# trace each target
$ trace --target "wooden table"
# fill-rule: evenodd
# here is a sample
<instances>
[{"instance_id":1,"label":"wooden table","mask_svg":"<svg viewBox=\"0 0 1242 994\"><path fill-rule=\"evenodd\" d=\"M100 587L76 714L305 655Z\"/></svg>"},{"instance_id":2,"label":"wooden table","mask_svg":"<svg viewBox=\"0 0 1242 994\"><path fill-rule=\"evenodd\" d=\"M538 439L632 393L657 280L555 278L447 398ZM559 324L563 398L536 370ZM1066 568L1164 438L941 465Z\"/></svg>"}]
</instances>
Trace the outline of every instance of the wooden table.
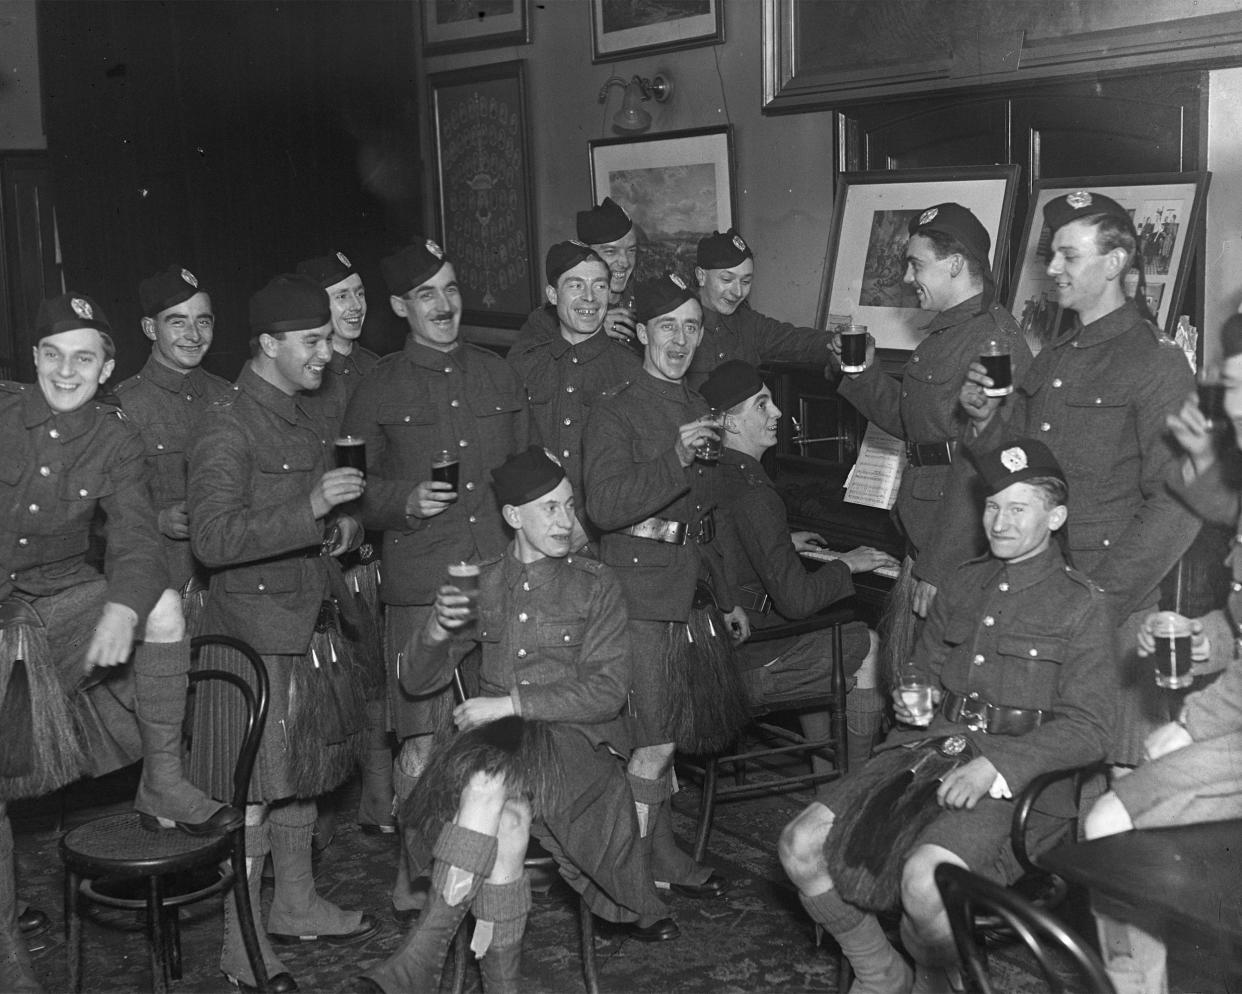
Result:
<instances>
[{"instance_id":1,"label":"wooden table","mask_svg":"<svg viewBox=\"0 0 1242 994\"><path fill-rule=\"evenodd\" d=\"M1130 921L1167 939L1171 958L1184 959L1188 953L1219 957L1217 961L1235 974L1242 972L1242 819L1201 824L1132 831L1085 842L1067 844L1043 854L1036 862L1068 880L1088 888L1095 908L1120 920Z\"/></svg>"}]
</instances>

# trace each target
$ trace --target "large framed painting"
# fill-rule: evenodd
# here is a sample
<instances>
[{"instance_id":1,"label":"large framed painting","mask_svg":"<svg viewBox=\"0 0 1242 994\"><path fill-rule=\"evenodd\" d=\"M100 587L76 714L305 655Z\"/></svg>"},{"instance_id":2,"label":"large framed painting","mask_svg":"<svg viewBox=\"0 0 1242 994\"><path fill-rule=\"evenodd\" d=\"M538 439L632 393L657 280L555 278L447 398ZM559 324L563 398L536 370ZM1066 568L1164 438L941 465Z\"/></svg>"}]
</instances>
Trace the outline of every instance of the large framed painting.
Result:
<instances>
[{"instance_id":1,"label":"large framed painting","mask_svg":"<svg viewBox=\"0 0 1242 994\"><path fill-rule=\"evenodd\" d=\"M592 20L592 61L597 64L635 56L718 43L724 40L723 15L724 0L589 0Z\"/></svg>"},{"instance_id":2,"label":"large framed painting","mask_svg":"<svg viewBox=\"0 0 1242 994\"><path fill-rule=\"evenodd\" d=\"M722 126L656 134L637 138L602 139L590 141L591 178L596 204L608 195L630 214L638 234L640 247L637 278L644 279L674 270L687 278L692 275L698 240L714 231L725 231L735 222L735 192L732 126Z\"/></svg>"},{"instance_id":3,"label":"large framed painting","mask_svg":"<svg viewBox=\"0 0 1242 994\"><path fill-rule=\"evenodd\" d=\"M539 286L533 225L534 209L528 132L524 62L514 61L430 75L429 80L434 142L437 235L454 266L462 291L464 320L470 324L518 328L538 302Z\"/></svg>"},{"instance_id":4,"label":"large framed painting","mask_svg":"<svg viewBox=\"0 0 1242 994\"><path fill-rule=\"evenodd\" d=\"M429 56L485 48L526 44L531 41L529 7L529 0L419 0L422 22L423 52Z\"/></svg>"},{"instance_id":5,"label":"large framed painting","mask_svg":"<svg viewBox=\"0 0 1242 994\"><path fill-rule=\"evenodd\" d=\"M1134 267L1124 278L1125 294L1132 299L1141 291L1159 327L1172 337L1187 282L1192 251L1200 237L1210 173L1201 172L1126 176L1063 178L1040 181L1033 192L1021 242L1021 256L1016 262L1008 305L1035 351L1054 338L1071 316L1058 305L1055 283L1046 271L1050 256L1051 235L1043 219L1043 207L1058 196L1078 192L1102 194L1120 203L1130 214L1140 239L1143 270Z\"/></svg>"},{"instance_id":6,"label":"large framed painting","mask_svg":"<svg viewBox=\"0 0 1242 994\"><path fill-rule=\"evenodd\" d=\"M908 224L913 216L938 203L955 202L969 208L989 232L992 246L991 271L998 284L1004 271L1010 227L1020 168L1016 165L898 170L839 174L826 261L826 275L816 323L821 328L847 320L866 326L881 350L912 350L918 345L934 314L920 309L914 290L903 283Z\"/></svg>"}]
</instances>

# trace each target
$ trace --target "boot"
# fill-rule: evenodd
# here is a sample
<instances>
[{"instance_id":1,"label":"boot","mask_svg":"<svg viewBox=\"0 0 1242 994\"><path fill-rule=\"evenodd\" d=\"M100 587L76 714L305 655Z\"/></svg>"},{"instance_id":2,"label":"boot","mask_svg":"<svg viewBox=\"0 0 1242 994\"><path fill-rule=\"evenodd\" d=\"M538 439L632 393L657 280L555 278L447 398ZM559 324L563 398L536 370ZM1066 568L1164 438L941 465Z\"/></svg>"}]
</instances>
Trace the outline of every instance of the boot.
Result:
<instances>
[{"instance_id":1,"label":"boot","mask_svg":"<svg viewBox=\"0 0 1242 994\"><path fill-rule=\"evenodd\" d=\"M410 991L437 991L449 947L481 886L495 863L497 848L497 838L449 823L443 829L434 847L431 890L428 905L398 950L387 960L365 973L362 978L377 985L389 994L403 994Z\"/></svg>"},{"instance_id":2,"label":"boot","mask_svg":"<svg viewBox=\"0 0 1242 994\"><path fill-rule=\"evenodd\" d=\"M261 924L261 867L268 852L268 829L265 823L247 826L247 852L253 854L246 859L246 881L236 881L234 886L247 886L260 950L268 980L268 990L278 993L297 991L296 982L273 949ZM240 989L258 989L242 938L235 897L227 892L224 898L224 938L219 969Z\"/></svg>"},{"instance_id":3,"label":"boot","mask_svg":"<svg viewBox=\"0 0 1242 994\"><path fill-rule=\"evenodd\" d=\"M673 832L671 813L671 800L667 799L655 809L651 837L651 856L653 879L668 882L670 890L683 896L695 898L712 898L722 896L731 888L731 882L711 867L700 865L680 847Z\"/></svg>"},{"instance_id":4,"label":"boot","mask_svg":"<svg viewBox=\"0 0 1242 994\"><path fill-rule=\"evenodd\" d=\"M1166 968L1167 952L1164 943L1139 927L1118 921L1094 911L1106 971L1118 994L1169 994Z\"/></svg>"},{"instance_id":5,"label":"boot","mask_svg":"<svg viewBox=\"0 0 1242 994\"><path fill-rule=\"evenodd\" d=\"M5 803L0 800L0 990L17 994L42 994L43 990L35 976L26 942L19 929L17 919L17 902L13 837Z\"/></svg>"},{"instance_id":6,"label":"boot","mask_svg":"<svg viewBox=\"0 0 1242 994\"><path fill-rule=\"evenodd\" d=\"M529 882L524 878L505 884L484 883L474 900L472 910L477 922L471 948L480 959L479 964L484 994L520 994L520 974L521 946L531 902Z\"/></svg>"},{"instance_id":7,"label":"boot","mask_svg":"<svg viewBox=\"0 0 1242 994\"><path fill-rule=\"evenodd\" d=\"M182 764L182 730L184 721L190 657L190 640L186 638L177 642L163 643L145 642L138 644L134 654L134 669L136 709L144 757L142 775L134 804L143 826L150 830L175 827L192 835L214 834L229 831L243 823L243 813L209 797L185 779Z\"/></svg>"},{"instance_id":8,"label":"boot","mask_svg":"<svg viewBox=\"0 0 1242 994\"><path fill-rule=\"evenodd\" d=\"M396 827L393 815L394 787L393 760L386 723L386 701L380 700L367 703L366 731L367 743L362 762L362 789L358 812L358 821L363 831L369 834L395 834Z\"/></svg>"},{"instance_id":9,"label":"boot","mask_svg":"<svg viewBox=\"0 0 1242 994\"><path fill-rule=\"evenodd\" d=\"M392 763L392 775L397 812L396 825L401 844L397 862L397 871L391 895L394 914L400 924L410 923L426 905L430 881L428 875L430 861L427 850L427 840L406 826L401 815L402 804L412 793L418 781L417 774L408 772L403 767L404 749Z\"/></svg>"},{"instance_id":10,"label":"boot","mask_svg":"<svg viewBox=\"0 0 1242 994\"><path fill-rule=\"evenodd\" d=\"M316 814L315 802L294 800L272 808L269 817L270 844L275 877L275 892L268 920L268 930L272 939L282 943L322 940L333 942L349 942L365 938L377 932L378 923L373 917L356 911L348 912L323 898L316 891L313 873L311 844Z\"/></svg>"},{"instance_id":11,"label":"boot","mask_svg":"<svg viewBox=\"0 0 1242 994\"><path fill-rule=\"evenodd\" d=\"M813 896L798 893L801 902L813 920L833 935L855 973L855 981L848 994L905 994L910 991L913 978L910 968L889 941L875 916L864 912L842 900L833 889Z\"/></svg>"}]
</instances>

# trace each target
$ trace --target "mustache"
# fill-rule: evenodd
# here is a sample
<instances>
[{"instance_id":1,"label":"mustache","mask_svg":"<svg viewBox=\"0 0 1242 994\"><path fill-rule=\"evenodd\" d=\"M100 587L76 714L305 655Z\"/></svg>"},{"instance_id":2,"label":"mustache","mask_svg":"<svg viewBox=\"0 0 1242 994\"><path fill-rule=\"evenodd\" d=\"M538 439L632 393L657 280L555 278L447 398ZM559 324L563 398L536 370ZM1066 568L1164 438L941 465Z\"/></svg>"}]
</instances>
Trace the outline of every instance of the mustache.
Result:
<instances>
[{"instance_id":1,"label":"mustache","mask_svg":"<svg viewBox=\"0 0 1242 994\"><path fill-rule=\"evenodd\" d=\"M451 309L430 315L430 320L449 320L456 316L456 311Z\"/></svg>"}]
</instances>

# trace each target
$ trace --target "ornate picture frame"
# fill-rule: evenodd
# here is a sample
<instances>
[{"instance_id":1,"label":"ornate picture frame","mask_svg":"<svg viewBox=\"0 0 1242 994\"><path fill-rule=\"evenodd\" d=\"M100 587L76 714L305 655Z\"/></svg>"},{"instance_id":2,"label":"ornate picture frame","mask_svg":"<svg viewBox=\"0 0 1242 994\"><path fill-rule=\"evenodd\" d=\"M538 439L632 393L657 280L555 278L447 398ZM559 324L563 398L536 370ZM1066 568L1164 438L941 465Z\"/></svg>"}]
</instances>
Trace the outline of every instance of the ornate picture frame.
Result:
<instances>
[{"instance_id":1,"label":"ornate picture frame","mask_svg":"<svg viewBox=\"0 0 1242 994\"><path fill-rule=\"evenodd\" d=\"M540 289L534 223L534 198L530 159L524 61L519 60L433 74L428 77L434 147L435 205L438 239L455 268L462 292L464 322L483 326L518 328L539 302Z\"/></svg>"},{"instance_id":2,"label":"ornate picture frame","mask_svg":"<svg viewBox=\"0 0 1242 994\"><path fill-rule=\"evenodd\" d=\"M592 31L592 62L596 64L664 51L670 51L719 43L724 40L723 8L725 0L679 0L675 13L670 13L670 5L643 0L590 0Z\"/></svg>"},{"instance_id":3,"label":"ornate picture frame","mask_svg":"<svg viewBox=\"0 0 1242 994\"><path fill-rule=\"evenodd\" d=\"M529 44L531 40L530 0L419 0L424 55L435 55L496 47Z\"/></svg>"},{"instance_id":4,"label":"ornate picture frame","mask_svg":"<svg viewBox=\"0 0 1242 994\"><path fill-rule=\"evenodd\" d=\"M596 204L609 195L630 214L638 231L640 247L637 279L645 279L672 270L687 276L692 275L698 240L716 230L724 231L733 225L736 214L736 191L732 125L727 125L624 138L593 140L589 143L592 187Z\"/></svg>"}]
</instances>

